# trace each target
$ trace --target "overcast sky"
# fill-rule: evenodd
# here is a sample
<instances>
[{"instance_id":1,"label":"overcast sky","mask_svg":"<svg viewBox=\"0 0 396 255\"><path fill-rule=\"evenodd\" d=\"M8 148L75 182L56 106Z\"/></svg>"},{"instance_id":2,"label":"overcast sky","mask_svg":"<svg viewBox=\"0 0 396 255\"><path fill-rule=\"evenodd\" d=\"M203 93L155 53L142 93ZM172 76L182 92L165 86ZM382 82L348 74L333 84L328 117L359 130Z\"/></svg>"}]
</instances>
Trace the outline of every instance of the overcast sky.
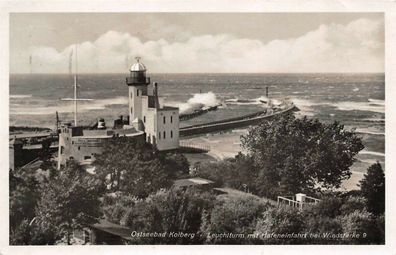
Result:
<instances>
[{"instance_id":1,"label":"overcast sky","mask_svg":"<svg viewBox=\"0 0 396 255\"><path fill-rule=\"evenodd\" d=\"M189 13L177 14L173 13L83 14L72 14L58 13L52 14L37 13L33 14L10 14L10 69L12 73L26 73L30 71L29 59L32 55L32 67L34 73L68 73L69 59L74 44L78 44L78 68L80 73L103 73L126 72L129 65L133 64L135 56L140 56L150 72L190 73L203 72L259 73L264 72L384 72L384 32L383 15L379 13L323 13L319 14L305 13L293 14L289 13L231 14L218 13L206 14Z\"/></svg>"}]
</instances>

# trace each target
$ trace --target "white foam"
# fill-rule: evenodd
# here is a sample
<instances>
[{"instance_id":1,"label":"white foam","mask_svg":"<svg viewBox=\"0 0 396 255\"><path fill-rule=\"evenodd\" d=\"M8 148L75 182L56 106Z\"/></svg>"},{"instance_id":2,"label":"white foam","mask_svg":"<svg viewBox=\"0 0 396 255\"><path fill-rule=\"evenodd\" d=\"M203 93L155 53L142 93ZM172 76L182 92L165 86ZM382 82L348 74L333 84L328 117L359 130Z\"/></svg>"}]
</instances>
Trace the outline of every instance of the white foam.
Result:
<instances>
[{"instance_id":1,"label":"white foam","mask_svg":"<svg viewBox=\"0 0 396 255\"><path fill-rule=\"evenodd\" d=\"M357 159L361 162L366 163L372 165L370 164L374 164L378 162L382 164L384 164L384 161L380 161L373 159Z\"/></svg>"},{"instance_id":2,"label":"white foam","mask_svg":"<svg viewBox=\"0 0 396 255\"><path fill-rule=\"evenodd\" d=\"M10 95L9 98L12 99L17 99L26 98L30 98L33 96L31 95L26 95L19 94L15 95Z\"/></svg>"},{"instance_id":3,"label":"white foam","mask_svg":"<svg viewBox=\"0 0 396 255\"><path fill-rule=\"evenodd\" d=\"M369 151L363 150L364 151L360 151L359 154L364 155L369 155L380 156L385 157L385 154L380 152Z\"/></svg>"},{"instance_id":4,"label":"white foam","mask_svg":"<svg viewBox=\"0 0 396 255\"><path fill-rule=\"evenodd\" d=\"M209 92L205 93L197 93L192 96L186 103L174 102L172 102L168 103L179 108L181 114L185 114L192 113L196 110L202 109L204 107L213 107L220 104L220 102L217 98L216 95L212 92Z\"/></svg>"},{"instance_id":5,"label":"white foam","mask_svg":"<svg viewBox=\"0 0 396 255\"><path fill-rule=\"evenodd\" d=\"M373 99L369 98L368 101L372 103L385 106L385 100L375 99Z\"/></svg>"},{"instance_id":6,"label":"white foam","mask_svg":"<svg viewBox=\"0 0 396 255\"><path fill-rule=\"evenodd\" d=\"M355 130L357 131L355 132L360 133L367 134L376 135L380 135L384 136L386 134L383 132L373 131L371 129L359 128Z\"/></svg>"},{"instance_id":7,"label":"white foam","mask_svg":"<svg viewBox=\"0 0 396 255\"><path fill-rule=\"evenodd\" d=\"M343 101L341 102L337 102L329 105L332 105L336 107L338 109L344 111L351 111L355 110L364 111L368 111L380 113L385 113L385 109L384 105L376 104L370 104L370 102L357 102L347 101Z\"/></svg>"},{"instance_id":8,"label":"white foam","mask_svg":"<svg viewBox=\"0 0 396 255\"><path fill-rule=\"evenodd\" d=\"M57 111L60 113L67 113L74 112L74 106L72 102L63 101L59 101L59 104L50 106L33 107L28 105L23 105L23 106L11 104L10 109L10 115L46 115L55 113ZM86 112L92 110L102 110L111 105L127 105L128 101L127 97L114 97L116 98L101 99L85 101L78 102L78 112ZM44 101L43 104L48 103Z\"/></svg>"}]
</instances>

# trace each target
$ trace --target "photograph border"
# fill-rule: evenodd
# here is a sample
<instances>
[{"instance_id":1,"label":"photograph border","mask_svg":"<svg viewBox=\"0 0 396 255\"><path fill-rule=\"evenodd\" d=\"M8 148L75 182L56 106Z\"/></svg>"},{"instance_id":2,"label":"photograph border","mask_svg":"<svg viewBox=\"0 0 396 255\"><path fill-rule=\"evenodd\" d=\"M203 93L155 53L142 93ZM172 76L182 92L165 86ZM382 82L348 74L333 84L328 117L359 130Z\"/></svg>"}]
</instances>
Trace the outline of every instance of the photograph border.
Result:
<instances>
[{"instance_id":1,"label":"photograph border","mask_svg":"<svg viewBox=\"0 0 396 255\"><path fill-rule=\"evenodd\" d=\"M91 1L74 0L64 1L39 0L21 1L0 1L0 67L1 109L0 120L6 128L2 128L0 162L1 170L0 187L1 223L0 254L54 254L68 254L72 252L78 254L94 253L99 254L128 254L132 251L137 254L143 253L180 254L199 254L217 252L233 254L259 253L268 252L279 254L304 254L311 253L332 254L396 254L396 223L395 214L396 206L393 195L396 191L396 173L391 171L396 168L396 132L392 131L396 128L396 5L396 1L369 1L355 0L345 1L326 0L312 1L307 0L299 1L264 1L222 0L214 2L209 0L197 1L145 0L131 1L118 0L114 1L95 0ZM176 245L98 246L8 246L9 227L9 214L8 167L9 163L7 146L8 142L9 102L9 14L22 12L150 12L232 12L251 13L263 12L267 13L280 12L380 12L385 14L385 118L385 149L386 153L385 162L386 182L385 245L299 245L297 250L293 245L203 245L197 247L193 245Z\"/></svg>"}]
</instances>

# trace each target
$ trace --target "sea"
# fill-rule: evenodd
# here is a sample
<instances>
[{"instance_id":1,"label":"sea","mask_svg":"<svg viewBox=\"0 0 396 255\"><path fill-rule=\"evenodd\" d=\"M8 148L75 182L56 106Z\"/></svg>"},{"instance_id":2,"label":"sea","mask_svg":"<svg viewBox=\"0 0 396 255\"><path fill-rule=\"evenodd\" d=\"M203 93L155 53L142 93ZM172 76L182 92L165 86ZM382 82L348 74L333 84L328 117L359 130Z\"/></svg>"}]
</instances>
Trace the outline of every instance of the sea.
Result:
<instances>
[{"instance_id":1,"label":"sea","mask_svg":"<svg viewBox=\"0 0 396 255\"><path fill-rule=\"evenodd\" d=\"M362 138L365 148L358 156L352 170L363 174L369 166L377 161L384 165L385 159L385 77L383 73L375 74L296 74L201 74L150 74L151 80L157 82L162 103L179 107L183 113L187 113L204 106L220 105L216 111L212 111L198 117L181 122L181 126L186 126L235 117L263 110L265 106L262 102L268 86L269 98L276 99L289 98L300 110L294 114L298 117L307 116L328 123L338 121L348 129L355 129ZM11 126L29 126L54 128L57 111L62 122L69 122L73 121L74 102L61 99L73 98L73 77L65 74L11 74L10 79L10 103L9 118ZM128 114L127 98L128 94L125 78L128 74L80 74L78 78L78 97L85 100L78 101L78 118L79 124L90 125L100 117L105 119L108 126L112 126L114 119ZM238 138L246 129L233 133ZM239 144L235 142L235 151L239 151Z\"/></svg>"}]
</instances>

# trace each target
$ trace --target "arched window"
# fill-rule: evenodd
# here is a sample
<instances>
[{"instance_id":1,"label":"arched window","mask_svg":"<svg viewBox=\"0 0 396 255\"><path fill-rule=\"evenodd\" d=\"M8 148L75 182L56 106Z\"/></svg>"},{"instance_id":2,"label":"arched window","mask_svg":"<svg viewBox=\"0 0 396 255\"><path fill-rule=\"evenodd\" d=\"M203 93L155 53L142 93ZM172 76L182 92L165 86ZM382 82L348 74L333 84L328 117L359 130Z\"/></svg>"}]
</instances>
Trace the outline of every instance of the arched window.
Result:
<instances>
[{"instance_id":1,"label":"arched window","mask_svg":"<svg viewBox=\"0 0 396 255\"><path fill-rule=\"evenodd\" d=\"M170 134L171 138L173 138L173 131L171 129Z\"/></svg>"},{"instance_id":2,"label":"arched window","mask_svg":"<svg viewBox=\"0 0 396 255\"><path fill-rule=\"evenodd\" d=\"M170 116L170 122L173 123L173 116Z\"/></svg>"},{"instance_id":3,"label":"arched window","mask_svg":"<svg viewBox=\"0 0 396 255\"><path fill-rule=\"evenodd\" d=\"M130 112L132 115L133 111L133 107L131 107Z\"/></svg>"},{"instance_id":4,"label":"arched window","mask_svg":"<svg viewBox=\"0 0 396 255\"><path fill-rule=\"evenodd\" d=\"M166 131L163 131L163 138L166 139Z\"/></svg>"},{"instance_id":5,"label":"arched window","mask_svg":"<svg viewBox=\"0 0 396 255\"><path fill-rule=\"evenodd\" d=\"M158 135L158 140L162 139L161 138L161 132L159 132Z\"/></svg>"},{"instance_id":6,"label":"arched window","mask_svg":"<svg viewBox=\"0 0 396 255\"><path fill-rule=\"evenodd\" d=\"M144 115L143 120L143 122L146 123L146 117Z\"/></svg>"},{"instance_id":7,"label":"arched window","mask_svg":"<svg viewBox=\"0 0 396 255\"><path fill-rule=\"evenodd\" d=\"M163 116L163 123L166 124L166 118L167 117Z\"/></svg>"}]
</instances>

